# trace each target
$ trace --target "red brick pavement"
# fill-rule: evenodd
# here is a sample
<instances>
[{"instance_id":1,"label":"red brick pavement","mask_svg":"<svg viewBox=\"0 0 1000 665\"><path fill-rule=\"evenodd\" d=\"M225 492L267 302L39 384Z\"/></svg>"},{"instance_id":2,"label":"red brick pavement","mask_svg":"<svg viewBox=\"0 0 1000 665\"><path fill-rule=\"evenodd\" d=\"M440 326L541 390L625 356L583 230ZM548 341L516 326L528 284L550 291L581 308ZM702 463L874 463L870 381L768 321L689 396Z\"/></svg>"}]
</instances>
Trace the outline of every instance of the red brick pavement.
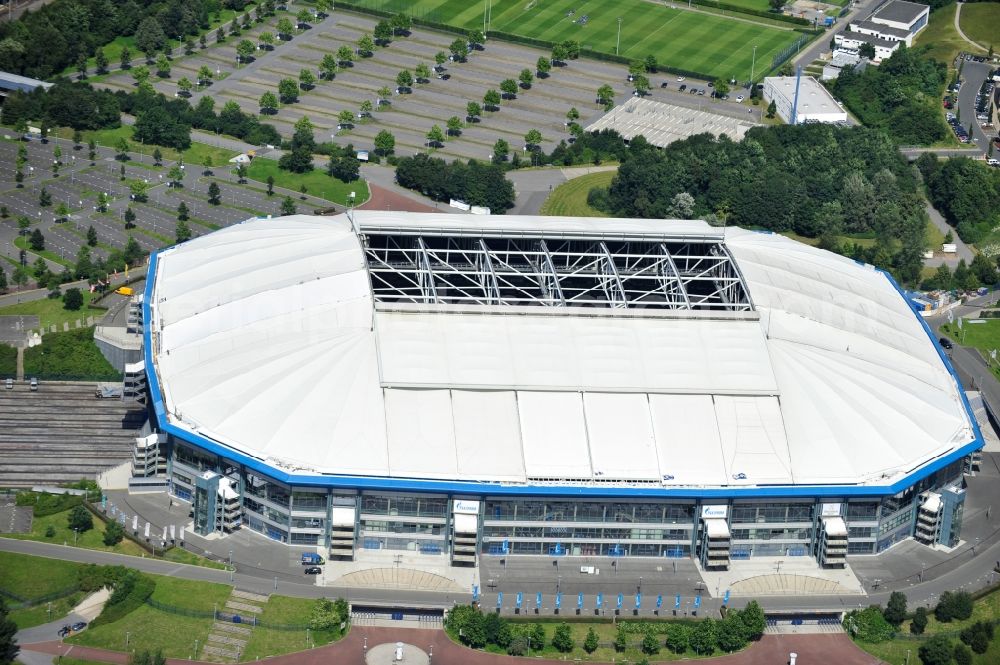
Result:
<instances>
[{"instance_id":1,"label":"red brick pavement","mask_svg":"<svg viewBox=\"0 0 1000 665\"><path fill-rule=\"evenodd\" d=\"M440 630L369 627L354 627L345 639L337 643L307 651L264 659L273 665L364 665L364 649L365 637L369 648L381 643L402 641L429 652L433 646L433 665L525 665L529 663L555 664L564 662L530 658L515 658L466 649L454 643ZM788 662L789 652L798 653L797 665L878 665L881 661L857 648L845 634L815 634L811 635L767 635L744 652L696 661L700 665L782 665ZM123 665L127 664L127 653L72 645L54 641L21 647L28 650L55 655L71 655L76 658ZM192 665L192 661L169 659L167 665Z\"/></svg>"},{"instance_id":2,"label":"red brick pavement","mask_svg":"<svg viewBox=\"0 0 1000 665\"><path fill-rule=\"evenodd\" d=\"M369 210L385 210L415 212L434 212L436 208L393 191L368 183L371 195L368 201L358 207L358 209Z\"/></svg>"}]
</instances>

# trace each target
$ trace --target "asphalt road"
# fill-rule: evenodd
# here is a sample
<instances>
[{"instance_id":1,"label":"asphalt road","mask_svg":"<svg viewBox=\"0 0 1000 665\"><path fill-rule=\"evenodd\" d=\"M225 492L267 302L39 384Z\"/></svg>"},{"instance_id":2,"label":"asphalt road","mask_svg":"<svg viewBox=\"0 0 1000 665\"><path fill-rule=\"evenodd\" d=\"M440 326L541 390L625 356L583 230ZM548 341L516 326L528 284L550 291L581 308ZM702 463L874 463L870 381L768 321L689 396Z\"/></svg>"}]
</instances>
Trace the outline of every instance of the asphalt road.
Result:
<instances>
[{"instance_id":1,"label":"asphalt road","mask_svg":"<svg viewBox=\"0 0 1000 665\"><path fill-rule=\"evenodd\" d=\"M978 154L985 154L988 149L990 138L980 126L981 121L976 118L976 111L975 98L979 91L982 84L990 73L993 67L990 63L978 63L974 61L965 61L962 67L962 76L963 82L958 95L958 106L962 125L968 129L972 125L970 135L973 139L973 143L978 149ZM994 129L993 136L997 135Z\"/></svg>"}]
</instances>

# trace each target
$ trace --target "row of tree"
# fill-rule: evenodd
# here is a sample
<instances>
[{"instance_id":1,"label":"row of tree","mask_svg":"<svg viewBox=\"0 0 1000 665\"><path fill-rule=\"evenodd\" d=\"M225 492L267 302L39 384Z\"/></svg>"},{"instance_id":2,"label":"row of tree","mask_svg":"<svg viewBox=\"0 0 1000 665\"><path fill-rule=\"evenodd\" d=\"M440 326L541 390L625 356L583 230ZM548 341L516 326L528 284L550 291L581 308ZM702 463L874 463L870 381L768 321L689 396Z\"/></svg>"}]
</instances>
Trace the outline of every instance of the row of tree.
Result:
<instances>
[{"instance_id":1,"label":"row of tree","mask_svg":"<svg viewBox=\"0 0 1000 665\"><path fill-rule=\"evenodd\" d=\"M928 197L934 206L956 230L960 238L968 243L978 243L1000 225L1000 208L997 203L1000 198L1000 170L988 166L985 162L964 157L941 160L933 153L923 153L915 162L925 182Z\"/></svg>"},{"instance_id":2,"label":"row of tree","mask_svg":"<svg viewBox=\"0 0 1000 665\"><path fill-rule=\"evenodd\" d=\"M504 175L504 170L496 164L485 164L471 159L467 164L457 160L452 163L421 153L414 156L399 159L396 168L396 180L401 186L417 191L437 201L461 200L472 205L488 207L493 214L502 214L514 205L515 195L513 184Z\"/></svg>"}]
</instances>

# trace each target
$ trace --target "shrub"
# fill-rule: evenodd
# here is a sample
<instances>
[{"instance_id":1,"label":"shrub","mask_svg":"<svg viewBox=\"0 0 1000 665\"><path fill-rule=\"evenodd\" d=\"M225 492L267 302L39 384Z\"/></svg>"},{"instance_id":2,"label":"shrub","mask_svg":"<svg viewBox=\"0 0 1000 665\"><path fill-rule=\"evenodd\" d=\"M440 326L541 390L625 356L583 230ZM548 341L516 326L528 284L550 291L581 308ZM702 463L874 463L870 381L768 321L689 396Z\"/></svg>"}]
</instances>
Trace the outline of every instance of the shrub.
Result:
<instances>
[{"instance_id":1,"label":"shrub","mask_svg":"<svg viewBox=\"0 0 1000 665\"><path fill-rule=\"evenodd\" d=\"M25 373L40 378L58 380L119 380L122 376L103 356L93 340L94 328L81 328L63 332L50 333L45 335L43 344L25 350L24 355Z\"/></svg>"},{"instance_id":2,"label":"shrub","mask_svg":"<svg viewBox=\"0 0 1000 665\"><path fill-rule=\"evenodd\" d=\"M922 607L918 607L916 610L910 625L910 632L913 634L918 635L923 633L928 623L928 617L926 608Z\"/></svg>"},{"instance_id":3,"label":"shrub","mask_svg":"<svg viewBox=\"0 0 1000 665\"><path fill-rule=\"evenodd\" d=\"M653 655L659 653L661 644L654 633L648 631L643 638L641 645L642 652L647 655Z\"/></svg>"},{"instance_id":4,"label":"shrub","mask_svg":"<svg viewBox=\"0 0 1000 665\"><path fill-rule=\"evenodd\" d=\"M583 643L583 648L588 654L592 654L599 647L599 639L597 633L590 627Z\"/></svg>"},{"instance_id":5,"label":"shrub","mask_svg":"<svg viewBox=\"0 0 1000 665\"><path fill-rule=\"evenodd\" d=\"M111 576L115 578L112 584L114 590L100 615L91 623L92 627L102 624L111 623L122 618L142 605L152 594L155 589L155 580L134 570L128 570L122 574L119 569L112 569Z\"/></svg>"},{"instance_id":6,"label":"shrub","mask_svg":"<svg viewBox=\"0 0 1000 665\"><path fill-rule=\"evenodd\" d=\"M934 610L934 614L938 621L947 623L954 619L961 620L968 619L972 613L972 599L970 593L963 591L946 591L943 592L937 605Z\"/></svg>"},{"instance_id":7,"label":"shrub","mask_svg":"<svg viewBox=\"0 0 1000 665\"><path fill-rule=\"evenodd\" d=\"M82 532L88 531L93 528L93 518L89 510L85 507L81 505L77 505L70 513L68 517L68 525L70 529Z\"/></svg>"},{"instance_id":8,"label":"shrub","mask_svg":"<svg viewBox=\"0 0 1000 665\"><path fill-rule=\"evenodd\" d=\"M951 665L952 662L953 650L950 640L946 637L942 635L937 635L928 639L919 647L918 654L923 665Z\"/></svg>"},{"instance_id":9,"label":"shrub","mask_svg":"<svg viewBox=\"0 0 1000 665\"><path fill-rule=\"evenodd\" d=\"M883 614L885 620L896 628L900 626L905 619L907 607L907 600L905 594L894 590L891 594Z\"/></svg>"},{"instance_id":10,"label":"shrub","mask_svg":"<svg viewBox=\"0 0 1000 665\"><path fill-rule=\"evenodd\" d=\"M80 504L83 500L79 496L67 494L57 494L30 492L17 493L16 506L32 506L34 517L42 517L60 513Z\"/></svg>"},{"instance_id":11,"label":"shrub","mask_svg":"<svg viewBox=\"0 0 1000 665\"><path fill-rule=\"evenodd\" d=\"M989 644L993 637L994 628L991 623L983 621L979 621L963 630L960 634L960 640L970 647L976 654L983 654L989 649Z\"/></svg>"},{"instance_id":12,"label":"shrub","mask_svg":"<svg viewBox=\"0 0 1000 665\"><path fill-rule=\"evenodd\" d=\"M56 533L55 527L51 524L46 528L45 533L45 537L50 538L54 537Z\"/></svg>"},{"instance_id":13,"label":"shrub","mask_svg":"<svg viewBox=\"0 0 1000 665\"><path fill-rule=\"evenodd\" d=\"M845 629L852 631L857 638L863 641L871 643L878 643L892 639L894 632L892 625L886 621L879 606L873 605L860 611L856 610L851 611L844 620Z\"/></svg>"},{"instance_id":14,"label":"shrub","mask_svg":"<svg viewBox=\"0 0 1000 665\"><path fill-rule=\"evenodd\" d=\"M116 520L112 520L107 523L103 539L103 543L108 547L115 545L123 540L125 533L121 524Z\"/></svg>"},{"instance_id":15,"label":"shrub","mask_svg":"<svg viewBox=\"0 0 1000 665\"><path fill-rule=\"evenodd\" d=\"M567 623L563 623L556 627L552 640L552 646L562 653L568 653L573 650L575 643L571 635L570 627Z\"/></svg>"},{"instance_id":16,"label":"shrub","mask_svg":"<svg viewBox=\"0 0 1000 665\"><path fill-rule=\"evenodd\" d=\"M955 644L953 655L956 665L972 665L973 661L972 652L962 643Z\"/></svg>"}]
</instances>

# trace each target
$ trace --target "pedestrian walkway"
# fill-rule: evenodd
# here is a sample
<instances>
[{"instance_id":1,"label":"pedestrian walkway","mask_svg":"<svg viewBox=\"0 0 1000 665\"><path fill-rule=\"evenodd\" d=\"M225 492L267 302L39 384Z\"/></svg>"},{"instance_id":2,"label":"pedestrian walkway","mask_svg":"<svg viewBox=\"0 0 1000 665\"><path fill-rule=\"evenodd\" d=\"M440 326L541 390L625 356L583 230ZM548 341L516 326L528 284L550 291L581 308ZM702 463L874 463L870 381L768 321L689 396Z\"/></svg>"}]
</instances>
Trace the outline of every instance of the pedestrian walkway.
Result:
<instances>
[{"instance_id":1,"label":"pedestrian walkway","mask_svg":"<svg viewBox=\"0 0 1000 665\"><path fill-rule=\"evenodd\" d=\"M732 592L742 597L775 596L781 596L805 594L836 595L852 593L853 592L836 581L812 576L789 574L768 574L754 577L736 582L731 586Z\"/></svg>"},{"instance_id":2,"label":"pedestrian walkway","mask_svg":"<svg viewBox=\"0 0 1000 665\"><path fill-rule=\"evenodd\" d=\"M256 624L256 617L263 612L263 606L268 602L268 596L240 590L234 588L224 607L232 616L231 623L221 621L228 613L216 614L216 620L202 650L207 660L213 662L230 663L237 662L244 651ZM254 617L248 622L244 617L248 614Z\"/></svg>"},{"instance_id":3,"label":"pedestrian walkway","mask_svg":"<svg viewBox=\"0 0 1000 665\"><path fill-rule=\"evenodd\" d=\"M337 586L360 588L381 588L464 592L454 580L428 572L406 568L371 568L346 574L331 582Z\"/></svg>"}]
</instances>

